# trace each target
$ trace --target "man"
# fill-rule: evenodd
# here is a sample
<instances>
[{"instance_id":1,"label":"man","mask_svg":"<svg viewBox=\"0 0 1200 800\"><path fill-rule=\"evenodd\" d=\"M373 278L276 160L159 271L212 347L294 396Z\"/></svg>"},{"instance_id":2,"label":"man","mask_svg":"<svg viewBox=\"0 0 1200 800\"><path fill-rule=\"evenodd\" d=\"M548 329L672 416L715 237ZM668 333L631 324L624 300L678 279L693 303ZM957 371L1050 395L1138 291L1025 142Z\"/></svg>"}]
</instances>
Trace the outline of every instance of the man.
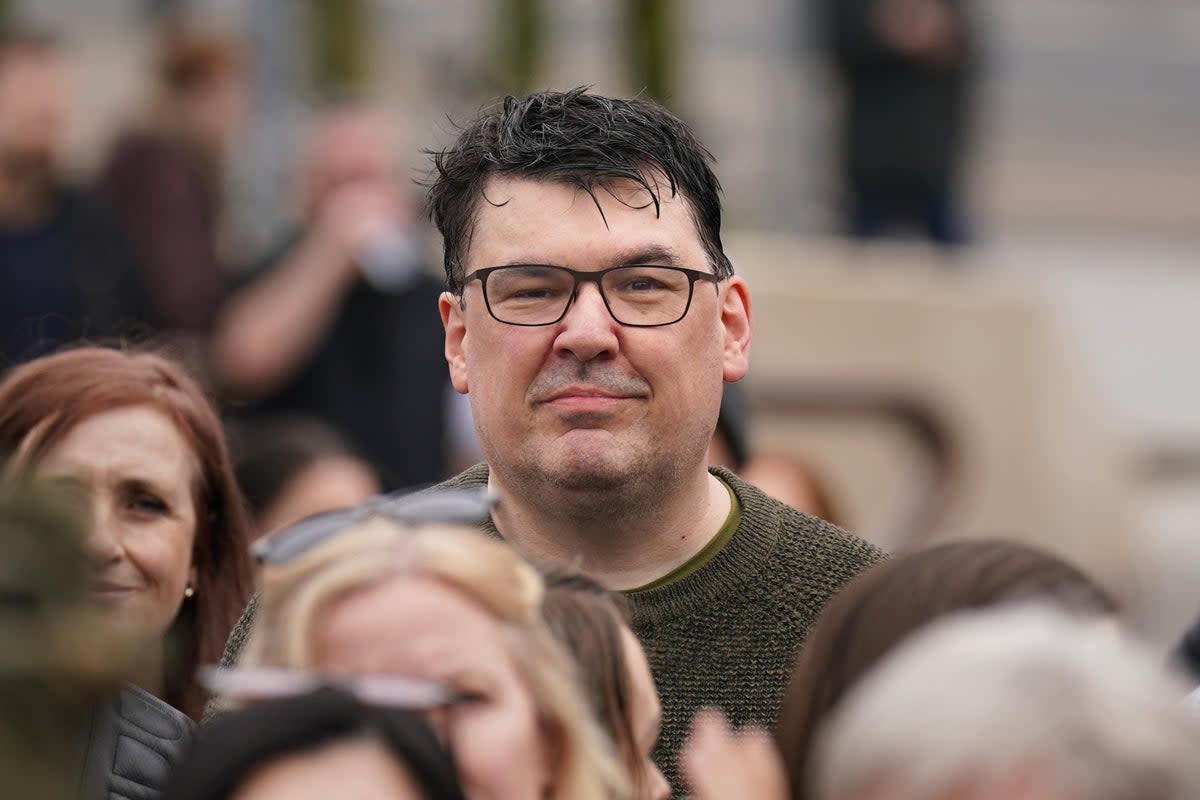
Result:
<instances>
[{"instance_id":1,"label":"man","mask_svg":"<svg viewBox=\"0 0 1200 800\"><path fill-rule=\"evenodd\" d=\"M11 363L38 356L83 335L92 338L137 333L147 314L137 266L131 247L117 224L89 192L65 185L58 174L57 159L66 128L70 103L70 70L56 42L44 34L13 32L0 37L0 370Z\"/></svg>"},{"instance_id":2,"label":"man","mask_svg":"<svg viewBox=\"0 0 1200 800\"><path fill-rule=\"evenodd\" d=\"M662 697L663 727L656 759L676 785L676 755L693 714L704 705L721 707L736 724L773 725L795 655L822 604L859 570L883 557L878 550L828 524L770 499L723 468L706 469L706 451L716 425L724 383L740 380L747 372L751 338L751 299L721 248L719 184L710 168L711 156L683 123L650 101L607 99L579 90L511 99L467 126L452 146L434 155L436 174L429 191L430 214L444 237L447 287L439 302L452 384L470 400L486 463L460 474L449 486L489 485L502 498L489 527L537 564L578 566L607 586L627 594Z\"/></svg>"},{"instance_id":3,"label":"man","mask_svg":"<svg viewBox=\"0 0 1200 800\"><path fill-rule=\"evenodd\" d=\"M214 344L215 371L230 395L247 402L249 415L301 414L316 417L333 427L372 465L388 489L431 483L444 478L444 444L448 385L441 352L443 335L435 307L441 282L425 274L420 227L405 190L402 171L385 122L369 108L341 105L322 114L304 158L304 224L253 271L247 285L234 296L218 323Z\"/></svg>"}]
</instances>

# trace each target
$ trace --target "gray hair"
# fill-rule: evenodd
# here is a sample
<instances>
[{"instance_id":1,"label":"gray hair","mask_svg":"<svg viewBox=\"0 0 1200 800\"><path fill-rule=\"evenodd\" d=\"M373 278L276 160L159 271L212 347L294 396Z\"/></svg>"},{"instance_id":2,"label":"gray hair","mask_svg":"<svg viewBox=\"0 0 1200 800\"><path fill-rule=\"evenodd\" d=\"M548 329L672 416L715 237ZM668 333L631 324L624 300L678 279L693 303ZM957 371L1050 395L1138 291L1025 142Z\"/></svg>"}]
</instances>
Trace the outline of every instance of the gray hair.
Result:
<instances>
[{"instance_id":1,"label":"gray hair","mask_svg":"<svg viewBox=\"0 0 1200 800\"><path fill-rule=\"evenodd\" d=\"M1162 662L1097 623L1084 623L1044 608L1025 607L959 614L914 635L854 689L824 727L813 756L814 796L817 800L849 800L886 786L889 798L912 800L942 797L955 788L991 789L1031 777L1065 797L1095 800L1183 800L1200 797L1200 718L1184 701L1185 690L1163 672Z\"/></svg>"}]
</instances>

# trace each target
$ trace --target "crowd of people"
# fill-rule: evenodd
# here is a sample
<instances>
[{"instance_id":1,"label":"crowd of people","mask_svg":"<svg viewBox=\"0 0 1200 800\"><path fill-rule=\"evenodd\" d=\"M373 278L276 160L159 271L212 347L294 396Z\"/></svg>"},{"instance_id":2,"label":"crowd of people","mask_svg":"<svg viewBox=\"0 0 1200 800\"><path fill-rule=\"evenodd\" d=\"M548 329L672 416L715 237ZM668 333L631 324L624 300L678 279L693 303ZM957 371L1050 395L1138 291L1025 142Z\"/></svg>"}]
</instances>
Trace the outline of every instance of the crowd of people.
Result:
<instances>
[{"instance_id":1,"label":"crowd of people","mask_svg":"<svg viewBox=\"0 0 1200 800\"><path fill-rule=\"evenodd\" d=\"M237 110L239 57L217 42L175 32L163 41L163 113L122 141L100 190L63 190L53 171L59 50L51 38L19 34L0 42L0 345L10 366L0 379L0 768L18 796L261 800L335 797L497 800L661 800L668 797L851 800L1183 800L1200 796L1200 719L1183 679L1128 639L1117 599L1072 564L1036 548L998 540L943 544L891 555L829 522L831 503L818 492L811 513L772 497L737 472L750 461L728 388L748 373L752 335L752 293L722 249L720 187L710 154L685 123L652 100L607 97L585 89L538 92L486 108L433 157L425 207L443 240L444 282L425 275L418 214L379 116L354 105L329 109L307 155L303 222L253 270L234 282L217 257L213 167ZM447 433L468 407L481 462L452 475ZM129 251L119 259L76 231L82 225ZM139 344L95 344L97 338L142 331ZM190 245L176 267L174 237Z\"/></svg>"}]
</instances>

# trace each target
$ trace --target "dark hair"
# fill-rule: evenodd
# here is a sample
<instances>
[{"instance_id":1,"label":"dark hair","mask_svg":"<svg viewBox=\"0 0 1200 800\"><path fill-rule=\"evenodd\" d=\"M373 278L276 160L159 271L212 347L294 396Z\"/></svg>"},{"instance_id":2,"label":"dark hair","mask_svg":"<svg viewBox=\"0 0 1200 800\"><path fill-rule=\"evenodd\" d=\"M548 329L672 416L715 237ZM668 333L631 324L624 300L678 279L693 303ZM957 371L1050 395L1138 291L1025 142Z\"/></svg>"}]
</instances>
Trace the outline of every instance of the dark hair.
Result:
<instances>
[{"instance_id":1,"label":"dark hair","mask_svg":"<svg viewBox=\"0 0 1200 800\"><path fill-rule=\"evenodd\" d=\"M854 579L823 610L807 638L790 680L775 735L785 760L793 799L807 797L807 764L817 728L847 692L868 671L909 634L946 614L1022 601L1047 601L1076 614L1105 615L1118 611L1114 599L1075 566L1043 550L1012 541L957 541L908 553L875 566Z\"/></svg>"},{"instance_id":2,"label":"dark hair","mask_svg":"<svg viewBox=\"0 0 1200 800\"><path fill-rule=\"evenodd\" d=\"M630 612L625 598L607 590L588 577L572 572L552 570L544 574L545 585L543 615L551 632L572 656L584 695L593 713L626 763L636 788L643 779L640 764L642 757L638 750L631 717L632 689L630 685L629 670L621 636L621 627L630 623Z\"/></svg>"},{"instance_id":3,"label":"dark hair","mask_svg":"<svg viewBox=\"0 0 1200 800\"><path fill-rule=\"evenodd\" d=\"M383 744L407 769L427 797L437 800L461 800L465 797L452 762L427 723L417 712L369 707L339 689L323 688L308 694L260 703L218 717L203 729L185 759L178 765L164 794L165 800L221 800L232 795L243 781L272 760L355 737L368 737Z\"/></svg>"},{"instance_id":4,"label":"dark hair","mask_svg":"<svg viewBox=\"0 0 1200 800\"><path fill-rule=\"evenodd\" d=\"M98 413L133 406L149 406L172 420L194 454L200 469L192 489L197 519L192 563L197 572L197 593L183 604L168 636L169 654L165 677L166 701L198 720L204 706L204 692L194 679L196 666L219 662L227 636L247 602L251 589L251 568L248 544L249 521L233 473L219 419L199 383L178 363L158 353L87 346L68 350L15 367L0 383L0 458L12 461L19 471L28 471L77 424Z\"/></svg>"},{"instance_id":5,"label":"dark hair","mask_svg":"<svg viewBox=\"0 0 1200 800\"><path fill-rule=\"evenodd\" d=\"M252 514L260 524L265 513L295 478L319 461L329 458L345 458L362 460L335 429L314 418L301 415L283 415L229 424L226 428L238 483L247 501Z\"/></svg>"},{"instance_id":6,"label":"dark hair","mask_svg":"<svg viewBox=\"0 0 1200 800\"><path fill-rule=\"evenodd\" d=\"M686 200L715 275L726 278L734 272L721 244L720 185L710 166L714 159L688 126L657 103L641 99L614 99L590 93L585 86L565 92L543 91L524 98L506 97L499 108L484 112L460 131L457 141L450 148L430 152L435 172L428 184L427 209L443 237L447 289L461 294L464 264L488 178L497 175L567 184L587 193L600 208L595 192L628 180L646 190L657 215L661 208L662 178L671 197L678 195Z\"/></svg>"}]
</instances>

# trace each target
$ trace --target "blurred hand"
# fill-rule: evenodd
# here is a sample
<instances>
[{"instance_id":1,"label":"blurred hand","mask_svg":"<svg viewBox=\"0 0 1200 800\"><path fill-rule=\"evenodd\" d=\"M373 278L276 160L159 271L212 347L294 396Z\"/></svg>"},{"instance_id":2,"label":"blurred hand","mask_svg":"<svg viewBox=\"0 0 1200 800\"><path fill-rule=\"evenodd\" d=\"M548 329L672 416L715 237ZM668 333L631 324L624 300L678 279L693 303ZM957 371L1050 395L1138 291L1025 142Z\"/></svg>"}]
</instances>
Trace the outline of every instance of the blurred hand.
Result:
<instances>
[{"instance_id":1,"label":"blurred hand","mask_svg":"<svg viewBox=\"0 0 1200 800\"><path fill-rule=\"evenodd\" d=\"M697 714L692 723L689 737L680 756L680 769L694 800L724 800L737 797L751 797L761 800L788 800L788 791L785 769L773 739L765 730L754 728L734 733L721 712L706 709Z\"/></svg>"},{"instance_id":2,"label":"blurred hand","mask_svg":"<svg viewBox=\"0 0 1200 800\"><path fill-rule=\"evenodd\" d=\"M376 182L354 182L334 190L320 205L310 235L317 237L324 248L332 252L347 271L356 271L358 256L368 248L373 240L388 234L406 219L406 208L398 192L388 185Z\"/></svg>"}]
</instances>

